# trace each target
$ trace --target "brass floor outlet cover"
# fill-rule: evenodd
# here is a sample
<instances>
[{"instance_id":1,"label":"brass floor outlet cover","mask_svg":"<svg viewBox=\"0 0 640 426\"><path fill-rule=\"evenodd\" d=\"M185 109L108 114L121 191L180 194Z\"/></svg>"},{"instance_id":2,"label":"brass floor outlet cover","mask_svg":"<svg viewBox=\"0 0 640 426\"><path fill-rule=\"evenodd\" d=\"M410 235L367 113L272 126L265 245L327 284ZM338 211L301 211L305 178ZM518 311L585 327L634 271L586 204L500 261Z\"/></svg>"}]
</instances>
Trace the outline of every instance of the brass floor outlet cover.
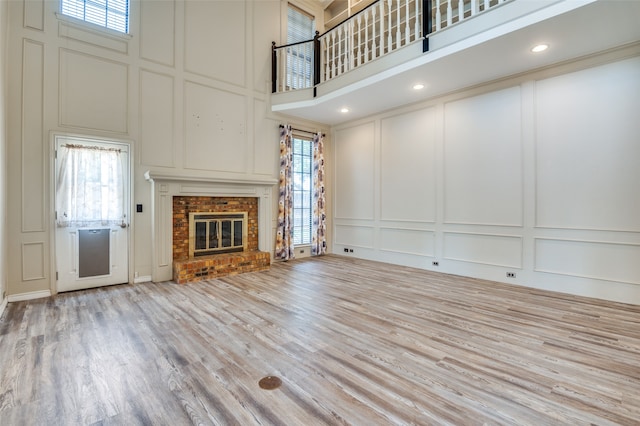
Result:
<instances>
[{"instance_id":1,"label":"brass floor outlet cover","mask_svg":"<svg viewBox=\"0 0 640 426\"><path fill-rule=\"evenodd\" d=\"M259 381L259 386L263 389L270 390L278 388L282 383L281 379L275 376L266 376Z\"/></svg>"}]
</instances>

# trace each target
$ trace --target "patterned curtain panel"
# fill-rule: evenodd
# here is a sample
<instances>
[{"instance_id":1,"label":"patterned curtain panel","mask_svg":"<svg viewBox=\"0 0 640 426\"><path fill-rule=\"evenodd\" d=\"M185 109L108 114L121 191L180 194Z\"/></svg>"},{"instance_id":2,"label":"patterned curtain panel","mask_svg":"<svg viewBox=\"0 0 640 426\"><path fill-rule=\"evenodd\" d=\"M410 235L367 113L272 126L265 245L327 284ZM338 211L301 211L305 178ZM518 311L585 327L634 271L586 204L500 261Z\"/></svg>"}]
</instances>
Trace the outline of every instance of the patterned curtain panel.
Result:
<instances>
[{"instance_id":1,"label":"patterned curtain panel","mask_svg":"<svg viewBox=\"0 0 640 426\"><path fill-rule=\"evenodd\" d=\"M326 253L326 222L325 199L325 189L324 158L323 136L320 132L314 135L313 144L313 173L314 177L313 184L313 212L312 235L312 242L311 251L312 255L322 255Z\"/></svg>"},{"instance_id":2,"label":"patterned curtain panel","mask_svg":"<svg viewBox=\"0 0 640 426\"><path fill-rule=\"evenodd\" d=\"M292 166L293 155L292 146L292 135L291 126L287 125L281 127L280 138L280 163L279 186L278 220L277 227L275 258L282 260L294 259L294 247L292 235L293 213L293 193Z\"/></svg>"}]
</instances>

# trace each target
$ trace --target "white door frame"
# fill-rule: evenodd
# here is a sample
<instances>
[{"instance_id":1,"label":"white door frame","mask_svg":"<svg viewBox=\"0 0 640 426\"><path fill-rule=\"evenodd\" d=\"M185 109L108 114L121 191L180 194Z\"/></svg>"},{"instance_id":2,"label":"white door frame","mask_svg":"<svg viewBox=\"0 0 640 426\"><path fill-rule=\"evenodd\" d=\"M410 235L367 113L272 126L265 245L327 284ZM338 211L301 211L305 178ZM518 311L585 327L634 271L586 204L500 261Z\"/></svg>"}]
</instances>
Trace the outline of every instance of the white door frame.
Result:
<instances>
[{"instance_id":1,"label":"white door frame","mask_svg":"<svg viewBox=\"0 0 640 426\"><path fill-rule=\"evenodd\" d=\"M133 236L134 230L134 225L133 214L134 208L133 204L134 196L134 153L132 141L124 139L107 137L101 137L72 133L52 131L50 135L50 149L49 174L50 184L49 195L50 217L49 221L50 251L50 274L51 278L50 289L52 295L58 293L57 285L56 236L55 201L56 193L56 143L59 138L74 139L85 142L108 143L123 144L128 146L128 154L129 182L128 187L129 195L128 206L129 227L127 236L128 256L127 254L128 268L128 283L134 283L134 240Z\"/></svg>"}]
</instances>

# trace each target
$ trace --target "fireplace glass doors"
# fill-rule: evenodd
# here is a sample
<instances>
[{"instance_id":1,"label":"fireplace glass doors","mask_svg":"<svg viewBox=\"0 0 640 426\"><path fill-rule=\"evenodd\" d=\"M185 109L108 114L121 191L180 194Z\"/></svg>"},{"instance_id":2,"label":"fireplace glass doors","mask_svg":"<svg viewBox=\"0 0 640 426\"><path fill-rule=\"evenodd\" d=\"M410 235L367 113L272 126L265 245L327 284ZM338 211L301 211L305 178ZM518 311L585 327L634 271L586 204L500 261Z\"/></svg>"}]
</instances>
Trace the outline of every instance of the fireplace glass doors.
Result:
<instances>
[{"instance_id":1,"label":"fireplace glass doors","mask_svg":"<svg viewBox=\"0 0 640 426\"><path fill-rule=\"evenodd\" d=\"M240 252L245 250L247 239L247 213L212 213L189 213L189 256L194 257L221 253Z\"/></svg>"}]
</instances>

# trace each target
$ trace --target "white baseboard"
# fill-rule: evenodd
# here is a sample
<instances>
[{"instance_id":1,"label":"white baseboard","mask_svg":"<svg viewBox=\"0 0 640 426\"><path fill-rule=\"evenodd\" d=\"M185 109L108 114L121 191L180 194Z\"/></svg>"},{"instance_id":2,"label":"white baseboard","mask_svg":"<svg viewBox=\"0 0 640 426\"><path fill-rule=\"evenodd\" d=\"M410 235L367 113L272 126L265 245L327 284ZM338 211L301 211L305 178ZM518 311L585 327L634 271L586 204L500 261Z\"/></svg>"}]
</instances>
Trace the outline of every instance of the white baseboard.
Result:
<instances>
[{"instance_id":1,"label":"white baseboard","mask_svg":"<svg viewBox=\"0 0 640 426\"><path fill-rule=\"evenodd\" d=\"M136 284L145 282L149 282L153 279L152 278L151 276L140 276L134 279L134 284Z\"/></svg>"},{"instance_id":2,"label":"white baseboard","mask_svg":"<svg viewBox=\"0 0 640 426\"><path fill-rule=\"evenodd\" d=\"M8 296L8 302L13 302L29 300L41 298L50 297L51 295L51 290L43 290L41 291L36 291L18 294Z\"/></svg>"},{"instance_id":3,"label":"white baseboard","mask_svg":"<svg viewBox=\"0 0 640 426\"><path fill-rule=\"evenodd\" d=\"M2 316L6 307L8 303L8 299L9 298L5 297L0 305L0 317Z\"/></svg>"}]
</instances>

